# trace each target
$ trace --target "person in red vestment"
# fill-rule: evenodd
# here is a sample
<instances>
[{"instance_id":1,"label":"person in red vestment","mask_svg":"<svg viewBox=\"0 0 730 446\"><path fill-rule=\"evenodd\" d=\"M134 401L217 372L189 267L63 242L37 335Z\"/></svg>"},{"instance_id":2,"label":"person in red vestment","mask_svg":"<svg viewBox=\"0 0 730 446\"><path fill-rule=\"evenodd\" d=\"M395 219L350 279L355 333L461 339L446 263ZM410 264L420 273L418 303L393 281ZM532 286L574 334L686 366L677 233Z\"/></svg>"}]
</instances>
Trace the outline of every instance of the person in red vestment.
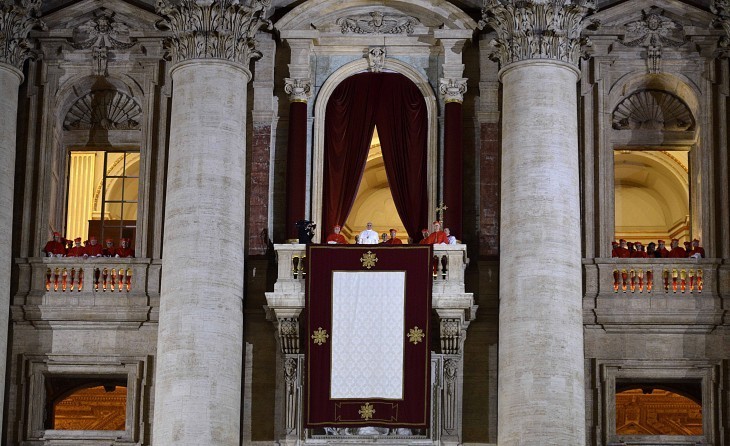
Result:
<instances>
[{"instance_id":1,"label":"person in red vestment","mask_svg":"<svg viewBox=\"0 0 730 446\"><path fill-rule=\"evenodd\" d=\"M103 255L103 247L99 244L96 236L92 235L89 240L89 244L85 248L85 252L86 256L93 257L99 257Z\"/></svg>"},{"instance_id":2,"label":"person in red vestment","mask_svg":"<svg viewBox=\"0 0 730 446\"><path fill-rule=\"evenodd\" d=\"M66 249L65 244L61 241L61 237L58 232L54 232L52 240L48 241L43 249L43 251L47 256L52 257L62 257L66 255Z\"/></svg>"},{"instance_id":3,"label":"person in red vestment","mask_svg":"<svg viewBox=\"0 0 730 446\"><path fill-rule=\"evenodd\" d=\"M422 238L418 243L421 244L425 244L429 234L427 229L425 228L421 230Z\"/></svg>"},{"instance_id":4,"label":"person in red vestment","mask_svg":"<svg viewBox=\"0 0 730 446\"><path fill-rule=\"evenodd\" d=\"M120 241L120 247L116 249L115 257L128 258L134 258L134 250L130 246L130 239L126 238L122 238Z\"/></svg>"},{"instance_id":5,"label":"person in red vestment","mask_svg":"<svg viewBox=\"0 0 730 446\"><path fill-rule=\"evenodd\" d=\"M692 249L690 251L688 255L689 257L700 258L705 258L705 249L699 246L700 241L698 239L694 239L691 244Z\"/></svg>"},{"instance_id":6,"label":"person in red vestment","mask_svg":"<svg viewBox=\"0 0 730 446\"><path fill-rule=\"evenodd\" d=\"M78 237L73 240L74 244L74 246L67 251L67 257L83 257L85 254L85 250L83 246L81 246L81 241L82 241L80 237Z\"/></svg>"},{"instance_id":7,"label":"person in red vestment","mask_svg":"<svg viewBox=\"0 0 730 446\"><path fill-rule=\"evenodd\" d=\"M341 225L335 225L333 228L333 233L328 236L325 243L332 244L349 244L345 237L340 233L341 229Z\"/></svg>"},{"instance_id":8,"label":"person in red vestment","mask_svg":"<svg viewBox=\"0 0 730 446\"><path fill-rule=\"evenodd\" d=\"M658 240L658 246L656 250L655 251L655 257L658 258L667 258L669 254L669 250L666 249L664 240Z\"/></svg>"},{"instance_id":9,"label":"person in red vestment","mask_svg":"<svg viewBox=\"0 0 730 446\"><path fill-rule=\"evenodd\" d=\"M634 243L635 250L631 255L632 258L647 258L648 256L646 252L644 250L642 243L638 241Z\"/></svg>"},{"instance_id":10,"label":"person in red vestment","mask_svg":"<svg viewBox=\"0 0 730 446\"><path fill-rule=\"evenodd\" d=\"M613 250L613 257L620 258L629 258L631 254L627 246L627 243L625 239L620 239L619 242L619 246Z\"/></svg>"},{"instance_id":11,"label":"person in red vestment","mask_svg":"<svg viewBox=\"0 0 730 446\"><path fill-rule=\"evenodd\" d=\"M102 255L105 257L114 257L116 253L116 248L114 247L114 243L113 239L110 238L105 240L105 246L102 250Z\"/></svg>"},{"instance_id":12,"label":"person in red vestment","mask_svg":"<svg viewBox=\"0 0 730 446\"><path fill-rule=\"evenodd\" d=\"M671 244L671 250L669 251L668 258L685 258L687 257L687 253L685 249L681 247L679 247L679 243L678 239L672 239Z\"/></svg>"},{"instance_id":13,"label":"person in red vestment","mask_svg":"<svg viewBox=\"0 0 730 446\"><path fill-rule=\"evenodd\" d=\"M611 242L612 247L611 256L612 257L617 257L616 253L616 249L619 245L619 243L615 240Z\"/></svg>"},{"instance_id":14,"label":"person in red vestment","mask_svg":"<svg viewBox=\"0 0 730 446\"><path fill-rule=\"evenodd\" d=\"M392 244L390 245L402 244L402 241L396 237L397 233L398 232L394 229L392 227L389 231L390 237L387 241L384 242L384 244Z\"/></svg>"},{"instance_id":15,"label":"person in red vestment","mask_svg":"<svg viewBox=\"0 0 730 446\"><path fill-rule=\"evenodd\" d=\"M433 221L433 232L430 233L423 244L448 244L447 236L441 229L441 225L440 221Z\"/></svg>"}]
</instances>

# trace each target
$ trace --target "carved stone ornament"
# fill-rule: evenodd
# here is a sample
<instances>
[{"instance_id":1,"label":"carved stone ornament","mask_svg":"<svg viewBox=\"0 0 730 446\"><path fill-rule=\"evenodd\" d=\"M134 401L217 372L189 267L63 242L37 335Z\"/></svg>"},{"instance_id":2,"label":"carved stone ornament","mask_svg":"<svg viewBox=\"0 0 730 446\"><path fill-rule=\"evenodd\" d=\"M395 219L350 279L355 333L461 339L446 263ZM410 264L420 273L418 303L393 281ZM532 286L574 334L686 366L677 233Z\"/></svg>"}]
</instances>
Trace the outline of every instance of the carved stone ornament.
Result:
<instances>
[{"instance_id":1,"label":"carved stone ornament","mask_svg":"<svg viewBox=\"0 0 730 446\"><path fill-rule=\"evenodd\" d=\"M618 130L639 129L674 131L685 131L694 129L695 121L687 105L679 98L667 92L659 90L644 90L634 93L620 102L613 113L613 128Z\"/></svg>"},{"instance_id":2,"label":"carved stone ornament","mask_svg":"<svg viewBox=\"0 0 730 446\"><path fill-rule=\"evenodd\" d=\"M367 14L356 15L338 18L335 23L340 26L343 34L351 32L359 34L413 34L413 26L421 24L417 18L411 16L386 14L379 11L373 11Z\"/></svg>"},{"instance_id":3,"label":"carved stone ornament","mask_svg":"<svg viewBox=\"0 0 730 446\"><path fill-rule=\"evenodd\" d=\"M467 78L441 78L439 81L439 92L444 98L445 102L463 102L463 97L467 90Z\"/></svg>"},{"instance_id":4,"label":"carved stone ornament","mask_svg":"<svg viewBox=\"0 0 730 446\"><path fill-rule=\"evenodd\" d=\"M34 49L28 37L29 32L35 27L44 28L43 22L39 18L42 0L3 0L0 4L0 62L8 64L21 69L26 59L36 59L39 55L38 51Z\"/></svg>"},{"instance_id":5,"label":"carved stone ornament","mask_svg":"<svg viewBox=\"0 0 730 446\"><path fill-rule=\"evenodd\" d=\"M649 72L652 73L657 73L661 71L662 47L678 47L683 45L687 40L682 25L675 21L664 16L664 11L659 8L653 6L647 11L642 11L642 19L625 24L627 30L626 35L619 41L628 47L636 47L641 46L646 48L646 54Z\"/></svg>"},{"instance_id":6,"label":"carved stone ornament","mask_svg":"<svg viewBox=\"0 0 730 446\"><path fill-rule=\"evenodd\" d=\"M453 318L443 318L440 322L440 327L441 349L443 354L460 354L461 338L461 323L459 319Z\"/></svg>"},{"instance_id":7,"label":"carved stone ornament","mask_svg":"<svg viewBox=\"0 0 730 446\"><path fill-rule=\"evenodd\" d=\"M307 78L286 78L284 89L289 96L291 102L307 102L312 93L311 90L311 80Z\"/></svg>"},{"instance_id":8,"label":"carved stone ornament","mask_svg":"<svg viewBox=\"0 0 730 446\"><path fill-rule=\"evenodd\" d=\"M108 76L108 62L110 50L124 50L132 47L138 43L129 37L129 28L122 23L114 19L114 13L103 9L94 18L75 29L71 43L72 46L77 49L84 49L93 48L92 52L95 69L95 74L99 76Z\"/></svg>"},{"instance_id":9,"label":"carved stone ornament","mask_svg":"<svg viewBox=\"0 0 730 446\"><path fill-rule=\"evenodd\" d=\"M65 117L63 126L65 130L88 130L92 129L119 130L134 130L139 129L142 112L140 105L130 96L115 90L98 90L89 93L79 98L71 107Z\"/></svg>"},{"instance_id":10,"label":"carved stone ornament","mask_svg":"<svg viewBox=\"0 0 730 446\"><path fill-rule=\"evenodd\" d=\"M264 17L271 0L250 0L248 7L236 0L158 0L157 11L163 18L157 25L159 29L172 31L172 36L165 41L169 59L176 62L194 59L222 59L232 61L247 66L251 60L261 57L261 53L256 49L255 35L264 25L271 29L272 23Z\"/></svg>"},{"instance_id":11,"label":"carved stone ornament","mask_svg":"<svg viewBox=\"0 0 730 446\"><path fill-rule=\"evenodd\" d=\"M367 54L368 63L369 67L369 71L376 73L382 72L385 65L386 51L385 47L371 47Z\"/></svg>"},{"instance_id":12,"label":"carved stone ornament","mask_svg":"<svg viewBox=\"0 0 730 446\"><path fill-rule=\"evenodd\" d=\"M722 37L721 38L718 45L721 49L726 50L730 47L730 0L714 0L710 6L710 11L717 16L713 22L713 26L722 27L727 35Z\"/></svg>"},{"instance_id":13,"label":"carved stone ornament","mask_svg":"<svg viewBox=\"0 0 730 446\"><path fill-rule=\"evenodd\" d=\"M282 352L286 354L294 354L299 353L299 322L297 318L282 318L278 318L278 324L279 334Z\"/></svg>"},{"instance_id":14,"label":"carved stone ornament","mask_svg":"<svg viewBox=\"0 0 730 446\"><path fill-rule=\"evenodd\" d=\"M513 62L534 59L549 59L563 61L577 66L583 53L582 48L590 45L588 39L581 36L583 29L590 25L598 25L595 21L586 20L588 16L595 11L595 0L550 0L546 1L530 0L515 1L507 0L486 0L478 26L482 30L488 25L496 31L497 37L491 43L495 50L490 57L500 62L502 68Z\"/></svg>"}]
</instances>

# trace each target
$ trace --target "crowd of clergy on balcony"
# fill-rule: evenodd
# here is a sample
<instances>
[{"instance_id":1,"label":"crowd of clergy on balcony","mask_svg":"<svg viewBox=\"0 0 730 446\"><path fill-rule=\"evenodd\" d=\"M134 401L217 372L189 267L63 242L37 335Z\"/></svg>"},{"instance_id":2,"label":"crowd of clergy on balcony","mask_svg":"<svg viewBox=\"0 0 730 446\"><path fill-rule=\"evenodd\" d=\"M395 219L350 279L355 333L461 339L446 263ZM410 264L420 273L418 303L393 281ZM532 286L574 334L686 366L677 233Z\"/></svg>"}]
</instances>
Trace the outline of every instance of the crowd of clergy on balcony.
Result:
<instances>
[{"instance_id":1,"label":"crowd of clergy on balcony","mask_svg":"<svg viewBox=\"0 0 730 446\"><path fill-rule=\"evenodd\" d=\"M666 248L664 240L658 240L657 243L651 242L645 246L640 242L628 242L624 239L612 242L612 257L617 258L668 258L672 259L683 258L705 258L705 253L704 248L700 247L700 242L697 238L689 242L684 242L684 247L679 247L679 240L675 238L671 240L670 248Z\"/></svg>"},{"instance_id":2,"label":"crowd of clergy on balcony","mask_svg":"<svg viewBox=\"0 0 730 446\"><path fill-rule=\"evenodd\" d=\"M116 247L113 239L106 239L104 247L98 243L97 237L92 235L85 241L83 247L81 237L77 237L72 241L67 239L57 232L54 232L52 240L48 241L42 250L45 256L50 257L80 257L85 259L91 257L134 258L134 249L130 247L130 238L120 238L120 246Z\"/></svg>"},{"instance_id":3,"label":"crowd of clergy on balcony","mask_svg":"<svg viewBox=\"0 0 730 446\"><path fill-rule=\"evenodd\" d=\"M387 234L383 233L381 237L373 228L373 224L368 222L365 229L360 233L355 235L355 244L375 244L396 245L403 244L402 240L398 238L396 229L390 228ZM455 236L451 235L449 227L441 228L442 224L438 220L433 222L433 229L430 233L425 227L421 232L422 239L417 244L430 244L434 245L443 244L457 244L457 240ZM341 233L341 225L335 225L331 233L326 239L326 244L349 244L348 240Z\"/></svg>"}]
</instances>

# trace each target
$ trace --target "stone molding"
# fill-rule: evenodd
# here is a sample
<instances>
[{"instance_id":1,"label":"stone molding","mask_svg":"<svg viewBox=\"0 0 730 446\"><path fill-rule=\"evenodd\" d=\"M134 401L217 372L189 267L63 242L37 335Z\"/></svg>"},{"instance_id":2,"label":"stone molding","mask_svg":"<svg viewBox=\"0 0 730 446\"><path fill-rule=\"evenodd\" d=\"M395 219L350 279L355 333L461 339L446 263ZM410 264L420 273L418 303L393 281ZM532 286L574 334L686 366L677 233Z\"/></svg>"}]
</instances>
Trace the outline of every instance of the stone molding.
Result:
<instances>
[{"instance_id":1,"label":"stone molding","mask_svg":"<svg viewBox=\"0 0 730 446\"><path fill-rule=\"evenodd\" d=\"M713 26L721 26L727 35L720 38L718 45L722 52L726 52L730 46L730 0L715 0L711 2L710 8L711 12L717 16L713 22Z\"/></svg>"},{"instance_id":2,"label":"stone molding","mask_svg":"<svg viewBox=\"0 0 730 446\"><path fill-rule=\"evenodd\" d=\"M642 19L630 22L625 25L627 31L625 36L618 40L624 45L630 47L645 47L648 67L650 73L655 74L661 71L662 48L667 47L681 47L688 39L684 32L682 25L674 20L664 16L664 11L657 7L653 6L647 10L641 10Z\"/></svg>"},{"instance_id":3,"label":"stone molding","mask_svg":"<svg viewBox=\"0 0 730 446\"><path fill-rule=\"evenodd\" d=\"M311 87L312 87L312 83L311 79L306 78L286 78L284 89L291 102L302 102L306 103L312 94Z\"/></svg>"},{"instance_id":4,"label":"stone molding","mask_svg":"<svg viewBox=\"0 0 730 446\"><path fill-rule=\"evenodd\" d=\"M415 17L403 15L385 14L379 11L372 11L367 14L362 14L343 17L336 19L336 23L341 29L342 34L352 33L361 34L412 34L414 30L414 26L420 24L420 21Z\"/></svg>"},{"instance_id":5,"label":"stone molding","mask_svg":"<svg viewBox=\"0 0 730 446\"><path fill-rule=\"evenodd\" d=\"M172 35L166 41L169 59L174 63L195 59L222 59L241 64L247 68L250 61L261 57L261 53L256 48L255 34L264 26L271 28L271 22L264 17L271 0L250 0L250 6L246 6L235 0L215 0L209 3L197 0L160 0L157 5L157 12L164 18L156 25L161 29L171 31Z\"/></svg>"},{"instance_id":6,"label":"stone molding","mask_svg":"<svg viewBox=\"0 0 730 446\"><path fill-rule=\"evenodd\" d=\"M586 18L595 11L595 2L591 0L552 0L545 2L534 0L517 1L503 0L485 0L485 5L482 11L482 18L477 25L482 30L488 25L496 31L497 37L491 43L494 48L491 58L500 62L502 68L512 63L524 60L539 59L559 60L577 66L583 54L582 47L591 45L588 39L581 36L582 30L592 23Z\"/></svg>"},{"instance_id":7,"label":"stone molding","mask_svg":"<svg viewBox=\"0 0 730 446\"><path fill-rule=\"evenodd\" d=\"M467 78L441 78L439 81L439 93L443 96L446 103L455 102L462 103L465 94L467 90Z\"/></svg>"},{"instance_id":8,"label":"stone molding","mask_svg":"<svg viewBox=\"0 0 730 446\"><path fill-rule=\"evenodd\" d=\"M43 23L39 18L42 0L11 0L13 1L0 3L0 62L21 69L26 59L34 59L39 56L39 52L33 48L33 45L28 37L29 32L36 27L43 27Z\"/></svg>"}]
</instances>

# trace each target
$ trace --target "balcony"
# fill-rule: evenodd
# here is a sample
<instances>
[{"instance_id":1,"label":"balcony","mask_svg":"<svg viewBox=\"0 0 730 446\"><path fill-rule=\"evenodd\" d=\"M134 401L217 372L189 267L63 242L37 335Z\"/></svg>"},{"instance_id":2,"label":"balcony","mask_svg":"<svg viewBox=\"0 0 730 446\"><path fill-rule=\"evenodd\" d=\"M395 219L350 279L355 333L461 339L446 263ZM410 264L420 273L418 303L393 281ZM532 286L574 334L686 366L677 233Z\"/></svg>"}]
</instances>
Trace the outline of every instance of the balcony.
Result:
<instances>
[{"instance_id":1,"label":"balcony","mask_svg":"<svg viewBox=\"0 0 730 446\"><path fill-rule=\"evenodd\" d=\"M720 259L601 259L584 260L585 283L584 320L585 325L598 325L609 331L632 332L636 331L689 332L709 332L722 323L724 312L719 287Z\"/></svg>"},{"instance_id":2,"label":"balcony","mask_svg":"<svg viewBox=\"0 0 730 446\"><path fill-rule=\"evenodd\" d=\"M150 259L132 258L112 258L100 257L84 259L79 257L49 258L16 259L20 272L19 289L13 300L12 316L15 321L27 321L39 328L75 328L98 324L108 328L115 324L120 328L136 328L148 320L156 320L159 306L159 283L161 264L153 263Z\"/></svg>"}]
</instances>

